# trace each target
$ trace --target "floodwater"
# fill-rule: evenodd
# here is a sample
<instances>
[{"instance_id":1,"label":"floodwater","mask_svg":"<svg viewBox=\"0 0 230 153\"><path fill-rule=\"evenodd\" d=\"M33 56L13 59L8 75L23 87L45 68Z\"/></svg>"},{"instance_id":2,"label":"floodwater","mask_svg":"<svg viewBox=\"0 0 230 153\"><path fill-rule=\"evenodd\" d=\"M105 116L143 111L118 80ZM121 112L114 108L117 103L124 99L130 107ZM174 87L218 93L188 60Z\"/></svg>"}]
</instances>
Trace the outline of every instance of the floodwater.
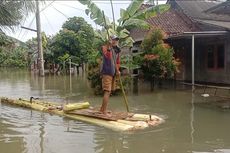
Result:
<instances>
[{"instance_id":1,"label":"floodwater","mask_svg":"<svg viewBox=\"0 0 230 153\"><path fill-rule=\"evenodd\" d=\"M163 89L150 92L148 86L142 82L139 82L140 86L138 95L130 92L128 97L130 107L133 112L157 114L165 118L166 122L156 127L134 132L116 132L109 129L82 122L72 120L58 116L3 104L0 104L0 153L95 153L171 153L230 153L230 136L229 132L230 126L230 112L228 111L196 105L197 102L208 101L198 94L194 95L188 90ZM31 96L40 98L49 101L56 101L61 103L81 101L89 101L94 107L99 107L101 102L101 97L94 96L84 75L74 76L47 76L43 79L24 70L10 70L0 69L0 96L15 98L24 98L29 99ZM125 110L122 96L111 97L109 108L112 110Z\"/></svg>"}]
</instances>

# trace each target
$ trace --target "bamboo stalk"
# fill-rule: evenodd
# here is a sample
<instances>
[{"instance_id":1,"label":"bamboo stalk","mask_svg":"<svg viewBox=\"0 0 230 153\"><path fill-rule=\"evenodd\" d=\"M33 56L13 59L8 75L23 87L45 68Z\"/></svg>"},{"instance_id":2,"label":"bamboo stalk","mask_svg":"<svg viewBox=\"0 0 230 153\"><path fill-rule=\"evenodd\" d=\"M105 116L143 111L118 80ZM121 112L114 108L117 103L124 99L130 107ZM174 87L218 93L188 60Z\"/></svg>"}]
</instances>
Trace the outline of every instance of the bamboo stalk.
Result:
<instances>
[{"instance_id":1,"label":"bamboo stalk","mask_svg":"<svg viewBox=\"0 0 230 153\"><path fill-rule=\"evenodd\" d=\"M75 103L71 104L73 103L65 105L64 104L63 111L66 112L80 109L84 109L89 108L90 105L89 102L85 102L81 103Z\"/></svg>"},{"instance_id":2,"label":"bamboo stalk","mask_svg":"<svg viewBox=\"0 0 230 153\"><path fill-rule=\"evenodd\" d=\"M121 78L120 74L118 77L119 77L119 80L122 92L125 104L127 112L129 112L129 110L128 101L125 93L123 84Z\"/></svg>"},{"instance_id":3,"label":"bamboo stalk","mask_svg":"<svg viewBox=\"0 0 230 153\"><path fill-rule=\"evenodd\" d=\"M85 116L74 114L70 114L66 113L61 109L59 107L60 105L56 103L45 102L37 101L37 100L31 103L30 101L26 100L16 100L5 98L1 98L1 102L4 103L14 105L40 111L54 114L72 119L90 123L96 125L102 126L111 129L115 131L128 131L132 130L143 129L149 126L147 121L148 119L146 118L150 115L140 114L135 114L131 117L128 118L132 120L125 120L109 121L97 118L96 118ZM151 118L158 119L158 121L156 122L162 123L162 119L156 116L152 115L151 114ZM135 119L139 119L136 122ZM82 104L86 104L88 103L84 103Z\"/></svg>"}]
</instances>

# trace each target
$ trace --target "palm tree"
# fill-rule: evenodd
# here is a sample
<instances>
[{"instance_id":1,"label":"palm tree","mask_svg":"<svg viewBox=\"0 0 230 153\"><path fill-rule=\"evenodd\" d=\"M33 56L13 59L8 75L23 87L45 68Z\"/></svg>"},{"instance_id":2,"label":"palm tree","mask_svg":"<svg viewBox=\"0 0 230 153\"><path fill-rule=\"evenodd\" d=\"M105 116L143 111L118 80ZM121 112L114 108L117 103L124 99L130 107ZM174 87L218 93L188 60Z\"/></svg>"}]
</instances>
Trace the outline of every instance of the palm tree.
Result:
<instances>
[{"instance_id":1,"label":"palm tree","mask_svg":"<svg viewBox=\"0 0 230 153\"><path fill-rule=\"evenodd\" d=\"M15 26L19 25L20 23L30 12L34 12L35 10L35 5L34 1L26 0L1 0L0 3L0 31L3 31L3 29L13 30Z\"/></svg>"}]
</instances>

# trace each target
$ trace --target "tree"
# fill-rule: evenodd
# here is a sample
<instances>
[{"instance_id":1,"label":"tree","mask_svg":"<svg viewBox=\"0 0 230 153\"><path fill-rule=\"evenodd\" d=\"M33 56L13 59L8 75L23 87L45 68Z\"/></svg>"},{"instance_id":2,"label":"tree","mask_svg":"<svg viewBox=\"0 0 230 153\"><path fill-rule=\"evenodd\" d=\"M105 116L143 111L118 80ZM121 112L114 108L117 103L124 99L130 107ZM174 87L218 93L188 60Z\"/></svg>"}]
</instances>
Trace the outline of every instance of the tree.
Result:
<instances>
[{"instance_id":1,"label":"tree","mask_svg":"<svg viewBox=\"0 0 230 153\"><path fill-rule=\"evenodd\" d=\"M37 51L37 37L34 37L26 41L26 43L33 51ZM48 39L45 33L46 32L43 32L41 33L42 37L42 46L45 51L48 46L47 45L47 42L48 44L47 39Z\"/></svg>"},{"instance_id":2,"label":"tree","mask_svg":"<svg viewBox=\"0 0 230 153\"><path fill-rule=\"evenodd\" d=\"M38 48L37 42L38 44L37 39L37 37L34 37L26 41L26 44L30 50L29 51L29 62L28 60L29 64L30 64L35 61L37 61L38 55L38 50L37 46ZM50 60L48 59L51 59L46 57L50 55L50 50L48 44L48 38L45 33L46 32L43 32L41 33L42 37L42 44L44 57L45 65L46 67L46 64L50 62Z\"/></svg>"},{"instance_id":3,"label":"tree","mask_svg":"<svg viewBox=\"0 0 230 153\"><path fill-rule=\"evenodd\" d=\"M82 38L89 40L87 41L92 41L94 37L94 31L91 25L87 23L84 19L85 18L79 17L74 17L70 18L64 23L62 27L63 29L67 29L75 32L76 33L80 34Z\"/></svg>"},{"instance_id":4,"label":"tree","mask_svg":"<svg viewBox=\"0 0 230 153\"><path fill-rule=\"evenodd\" d=\"M64 59L61 57L66 57L66 55L71 56L69 55L80 57L80 53L79 42L78 35L73 31L65 29L62 29L58 34L54 36L53 41L51 45L51 49L54 55L55 62L58 63L63 62Z\"/></svg>"},{"instance_id":5,"label":"tree","mask_svg":"<svg viewBox=\"0 0 230 153\"><path fill-rule=\"evenodd\" d=\"M84 19L85 18L79 17L71 17L73 18L69 18L63 25L62 28L65 29L75 32L77 34L78 42L78 47L79 55L75 57L75 59L77 58L78 59L78 63L81 64L88 61L88 56L93 49L93 45L92 42L94 42L94 31L91 25L87 23Z\"/></svg>"},{"instance_id":6,"label":"tree","mask_svg":"<svg viewBox=\"0 0 230 153\"><path fill-rule=\"evenodd\" d=\"M146 36L141 45L141 50L142 48L143 54L139 57L141 58L140 62L141 68L143 72L146 79L150 79L150 80L154 78L159 79L172 78L177 70L178 65L180 64L178 59L175 59L173 55L174 55L174 52L172 47L171 47L167 44L163 42L164 34L160 29L152 29Z\"/></svg>"},{"instance_id":7,"label":"tree","mask_svg":"<svg viewBox=\"0 0 230 153\"><path fill-rule=\"evenodd\" d=\"M8 36L1 32L0 33L0 46L3 47L1 46L6 46L12 44L13 42Z\"/></svg>"},{"instance_id":8,"label":"tree","mask_svg":"<svg viewBox=\"0 0 230 153\"><path fill-rule=\"evenodd\" d=\"M103 27L101 31L95 31L95 36L101 40L102 42L106 42L108 40L108 36L107 31L109 35L116 34L120 39L119 44L121 48L128 47L128 48L133 46L133 44L134 40L130 37L130 32L128 31L132 28L149 29L150 25L146 21L149 17L157 15L157 13L158 9L160 13L164 12L165 10L169 9L169 5L159 5L157 10L154 6L149 8L143 9L141 7L144 1L145 0L133 0L130 4L126 10L122 9L120 11L120 19L118 19L118 24L114 23L115 21L111 22L108 17L104 14L104 12L97 7L97 5L92 2L92 0L82 0L79 2L88 7L85 11L95 23ZM91 61L89 64L89 69L88 78L91 82L92 87L95 89L95 93L101 93L99 92L103 90L101 89L100 68L100 61L98 58L100 57L98 53L96 53L92 55ZM122 57L122 66L125 66L127 68L137 68L138 66L134 61L133 63L131 56L127 57ZM112 0L110 0L110 1L112 5Z\"/></svg>"},{"instance_id":9,"label":"tree","mask_svg":"<svg viewBox=\"0 0 230 153\"><path fill-rule=\"evenodd\" d=\"M79 2L83 4L83 5L87 5L88 8L85 11L87 15L89 15L92 20L97 24L103 27L108 30L110 34L117 34L120 38L120 46L123 47L132 47L134 42L132 38L131 38L129 34L129 30L132 28L148 29L151 27L150 26L146 21L149 17L156 16L158 12L159 13L165 12L165 11L169 9L170 5L166 4L164 4L143 9L141 9L141 5L143 4L144 0L133 0L130 4L126 10L122 9L120 11L120 19L117 20L119 24L114 26L115 23L111 22L107 16L103 15L103 11L98 8L97 5L92 2L92 0L86 0L82 1L82 0ZM102 37L106 35L102 35L101 37Z\"/></svg>"},{"instance_id":10,"label":"tree","mask_svg":"<svg viewBox=\"0 0 230 153\"><path fill-rule=\"evenodd\" d=\"M54 54L55 59L60 59L55 62L60 62L64 60L67 60L67 57L72 59L73 62L80 64L87 62L89 54L93 51L94 33L92 26L87 23L83 18L79 17L72 17L67 20L63 25L63 29L53 38L53 42L51 45L51 49Z\"/></svg>"},{"instance_id":11,"label":"tree","mask_svg":"<svg viewBox=\"0 0 230 153\"><path fill-rule=\"evenodd\" d=\"M0 43L0 67L26 67L28 63L27 54L28 56L28 49L26 45L19 41L15 39L8 36L2 34L2 37L0 34L0 39L4 40L3 41L3 43Z\"/></svg>"},{"instance_id":12,"label":"tree","mask_svg":"<svg viewBox=\"0 0 230 153\"><path fill-rule=\"evenodd\" d=\"M13 29L13 27L19 25L22 20L27 16L29 12L34 12L35 10L35 5L34 1L20 0L15 1L13 0L5 1L5 0L0 2L0 31L2 31L4 29Z\"/></svg>"}]
</instances>

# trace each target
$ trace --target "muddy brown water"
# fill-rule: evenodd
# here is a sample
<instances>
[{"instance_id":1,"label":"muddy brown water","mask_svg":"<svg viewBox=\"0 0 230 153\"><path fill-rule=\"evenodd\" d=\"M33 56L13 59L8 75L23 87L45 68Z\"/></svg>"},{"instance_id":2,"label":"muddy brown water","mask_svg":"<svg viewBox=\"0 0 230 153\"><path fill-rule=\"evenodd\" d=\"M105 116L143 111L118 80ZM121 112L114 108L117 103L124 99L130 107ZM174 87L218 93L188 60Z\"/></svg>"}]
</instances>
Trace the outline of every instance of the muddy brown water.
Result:
<instances>
[{"instance_id":1,"label":"muddy brown water","mask_svg":"<svg viewBox=\"0 0 230 153\"><path fill-rule=\"evenodd\" d=\"M230 153L230 112L201 106L195 104L208 100L201 97L199 94L193 95L187 90L163 89L150 92L147 84L139 81L139 91L138 95L130 92L128 96L130 108L132 112L157 114L165 118L166 122L160 126L139 131L133 132L115 132L109 129L82 122L72 120L54 115L7 105L0 104L0 153L95 153L163 153L224 153ZM12 70L0 69L0 96L15 98L28 98L31 96L40 98L49 101L55 101L60 103L82 101L89 101L94 107L99 107L102 98L94 95L88 83L85 75L73 76L47 76L43 78L38 77L24 70ZM122 96L111 97L109 108L113 110L125 111Z\"/></svg>"}]
</instances>

